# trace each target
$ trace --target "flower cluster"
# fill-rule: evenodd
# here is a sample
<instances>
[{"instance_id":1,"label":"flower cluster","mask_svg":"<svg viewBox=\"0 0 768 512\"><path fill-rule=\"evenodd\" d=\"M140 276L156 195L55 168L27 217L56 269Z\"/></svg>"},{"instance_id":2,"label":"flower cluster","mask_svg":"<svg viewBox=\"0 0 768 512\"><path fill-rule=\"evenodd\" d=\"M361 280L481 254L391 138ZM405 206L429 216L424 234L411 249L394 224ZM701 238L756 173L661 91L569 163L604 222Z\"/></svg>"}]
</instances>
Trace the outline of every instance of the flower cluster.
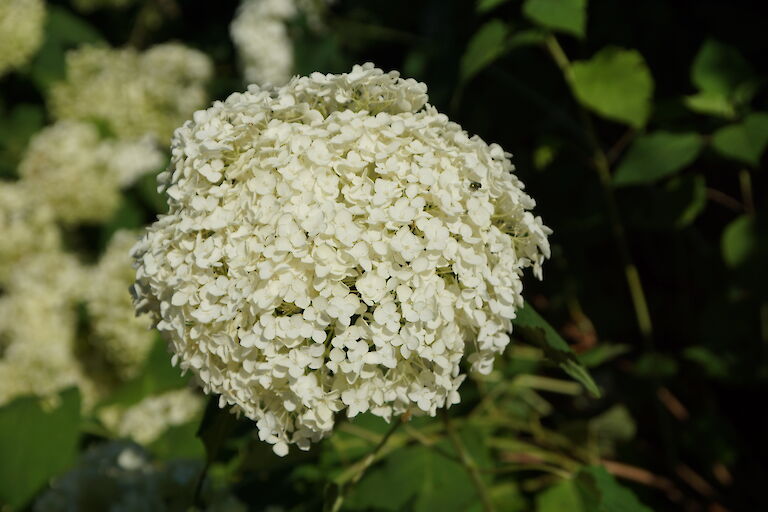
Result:
<instances>
[{"instance_id":1,"label":"flower cluster","mask_svg":"<svg viewBox=\"0 0 768 512\"><path fill-rule=\"evenodd\" d=\"M133 377L143 364L152 346L155 336L148 318L136 316L131 305L131 297L127 291L134 280L135 274L131 266L130 249L136 242L137 235L128 231L118 231L113 236L106 250L92 272L86 292L86 307L92 330L92 344L122 380Z\"/></svg>"},{"instance_id":2,"label":"flower cluster","mask_svg":"<svg viewBox=\"0 0 768 512\"><path fill-rule=\"evenodd\" d=\"M200 415L204 406L203 398L198 394L185 388L147 397L135 405L125 408L118 406L110 406L100 410L100 418L107 427L121 437L131 439L144 445L151 443L159 438L161 434L171 427L182 425L191 421Z\"/></svg>"},{"instance_id":3,"label":"flower cluster","mask_svg":"<svg viewBox=\"0 0 768 512\"><path fill-rule=\"evenodd\" d=\"M290 78L293 71L293 47L285 21L296 15L296 7L293 0L244 0L230 26L231 37L238 51L246 80L250 83L263 83L283 84Z\"/></svg>"},{"instance_id":4,"label":"flower cluster","mask_svg":"<svg viewBox=\"0 0 768 512\"><path fill-rule=\"evenodd\" d=\"M246 81L250 83L281 85L286 83L294 73L294 50L287 23L301 12L305 15L310 26L317 30L322 28L323 12L331 0L244 0L230 26L231 38L238 52Z\"/></svg>"},{"instance_id":5,"label":"flower cluster","mask_svg":"<svg viewBox=\"0 0 768 512\"><path fill-rule=\"evenodd\" d=\"M0 186L0 239L0 284L2 284L11 272L14 266L32 254L49 251L58 247L60 242L59 232L54 223L54 213L47 205L40 202L35 193L26 183L10 183L2 182Z\"/></svg>"},{"instance_id":6,"label":"flower cluster","mask_svg":"<svg viewBox=\"0 0 768 512\"><path fill-rule=\"evenodd\" d=\"M52 113L60 119L98 120L117 137L130 138L151 134L163 141L168 140L173 130L206 101L205 84L212 74L212 63L204 53L173 43L156 45L142 54L132 49L113 49L97 47L83 47L67 54L67 79L53 86L50 99Z\"/></svg>"},{"instance_id":7,"label":"flower cluster","mask_svg":"<svg viewBox=\"0 0 768 512\"><path fill-rule=\"evenodd\" d=\"M82 296L83 275L81 265L72 257L56 250L29 256L15 266L4 287L5 293L0 299L0 352L4 356L0 360L0 405L20 395L31 394L45 396L56 392L65 387L82 383L84 378L75 355L75 338L77 323L76 301Z\"/></svg>"},{"instance_id":8,"label":"flower cluster","mask_svg":"<svg viewBox=\"0 0 768 512\"><path fill-rule=\"evenodd\" d=\"M50 487L35 501L33 511L38 512L68 512L72 510L94 510L114 512L174 511L191 509L196 504L192 503L198 477L202 468L197 463L178 460L165 464L156 463L144 449L135 444L127 442L110 442L90 447L74 468L51 483ZM236 498L224 490L214 489L209 486L203 489L201 498L206 505L204 509L209 512L245 512L245 507Z\"/></svg>"},{"instance_id":9,"label":"flower cluster","mask_svg":"<svg viewBox=\"0 0 768 512\"><path fill-rule=\"evenodd\" d=\"M45 16L45 6L43 0L3 0L0 4L0 77L9 70L17 68L26 63L39 48L43 40L43 27Z\"/></svg>"},{"instance_id":10,"label":"flower cluster","mask_svg":"<svg viewBox=\"0 0 768 512\"><path fill-rule=\"evenodd\" d=\"M220 394L220 405L229 404L257 422L260 437L282 456L293 442L303 449L332 431L335 413L344 410L349 417L367 411L387 419L406 412L431 415L459 401L458 388L464 378L459 364L464 356L475 372L490 373L494 357L508 345L512 319L523 304L521 275L528 266L540 277L542 260L549 255L548 230L530 211L535 203L523 190L507 154L500 147L471 136L427 103L426 85L367 64L340 75L315 74L294 79L279 89L250 88L197 113L174 134L171 166L158 178L168 197L169 213L160 217L133 251L137 261L136 308L150 313L175 350L174 361L197 376L207 392Z\"/></svg>"},{"instance_id":11,"label":"flower cluster","mask_svg":"<svg viewBox=\"0 0 768 512\"><path fill-rule=\"evenodd\" d=\"M25 185L34 189L37 200L49 206L59 220L68 223L103 221L115 211L120 201L120 189L128 186L144 174L162 167L164 156L150 137L131 140L102 139L97 128L89 123L73 121L60 121L38 133L32 140L19 167L19 172Z\"/></svg>"},{"instance_id":12,"label":"flower cluster","mask_svg":"<svg viewBox=\"0 0 768 512\"><path fill-rule=\"evenodd\" d=\"M77 233L81 225L109 221L123 200L123 192L146 173L159 170L168 156L157 142L162 131L170 138L170 130L205 101L203 82L212 73L209 59L202 54L177 44L165 44L140 54L132 50L82 48L69 55L66 81L53 86L51 103L58 105L59 120L32 136L17 168L18 180L0 182L0 355L0 405L22 395L48 396L74 385L80 389L85 410L90 410L105 396L135 376L143 368L156 335L148 318L136 318L128 290L135 277L129 251L138 235L117 231L96 264L82 264L79 251L63 249L65 234ZM157 434L170 424L158 420L153 428ZM173 423L182 414L169 405ZM191 400L187 411L196 408L199 401Z\"/></svg>"}]
</instances>

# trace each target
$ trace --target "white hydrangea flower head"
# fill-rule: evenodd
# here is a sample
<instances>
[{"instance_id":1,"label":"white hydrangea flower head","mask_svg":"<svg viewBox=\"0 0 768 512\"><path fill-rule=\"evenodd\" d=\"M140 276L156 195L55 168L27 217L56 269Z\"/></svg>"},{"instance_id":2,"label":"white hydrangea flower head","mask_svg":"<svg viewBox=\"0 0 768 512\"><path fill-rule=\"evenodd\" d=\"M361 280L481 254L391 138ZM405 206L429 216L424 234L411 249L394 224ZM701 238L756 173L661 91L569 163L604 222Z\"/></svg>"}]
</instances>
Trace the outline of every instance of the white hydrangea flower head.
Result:
<instances>
[{"instance_id":1,"label":"white hydrangea flower head","mask_svg":"<svg viewBox=\"0 0 768 512\"><path fill-rule=\"evenodd\" d=\"M30 394L48 396L69 386L81 384L84 379L75 351L77 320L76 302L82 297L84 277L81 266L72 256L56 251L52 251L27 257L13 268L13 272L5 286L5 293L0 299L0 392L0 405L20 396Z\"/></svg>"},{"instance_id":2,"label":"white hydrangea flower head","mask_svg":"<svg viewBox=\"0 0 768 512\"><path fill-rule=\"evenodd\" d=\"M34 191L23 182L0 183L0 246L0 283L4 282L12 271L13 266L32 254L54 250L60 246L60 236L58 228L55 224L53 211L45 204L40 202L35 195Z\"/></svg>"},{"instance_id":3,"label":"white hydrangea flower head","mask_svg":"<svg viewBox=\"0 0 768 512\"><path fill-rule=\"evenodd\" d=\"M100 120L119 138L131 138L151 134L166 142L174 129L207 101L205 85L212 75L213 67L211 60L203 53L176 43L164 43L141 53L129 48L117 49L84 46L67 54L67 79L54 85L49 99L52 114L59 119Z\"/></svg>"},{"instance_id":4,"label":"white hydrangea flower head","mask_svg":"<svg viewBox=\"0 0 768 512\"><path fill-rule=\"evenodd\" d=\"M45 17L45 5L43 0L3 0L0 4L0 77L9 70L15 69L23 65L36 53L43 41L43 29Z\"/></svg>"},{"instance_id":5,"label":"white hydrangea flower head","mask_svg":"<svg viewBox=\"0 0 768 512\"><path fill-rule=\"evenodd\" d=\"M182 425L191 421L200 416L205 405L202 396L192 390L185 388L146 397L138 403L130 407L112 406L107 407L100 411L100 418L107 427L121 437L131 439L146 446L156 440L171 427Z\"/></svg>"},{"instance_id":6,"label":"white hydrangea flower head","mask_svg":"<svg viewBox=\"0 0 768 512\"><path fill-rule=\"evenodd\" d=\"M297 11L294 0L245 0L240 6L238 11L230 26L231 37L239 55L245 79L250 83L282 85L289 80L293 72L293 45L285 22L294 17Z\"/></svg>"},{"instance_id":7,"label":"white hydrangea flower head","mask_svg":"<svg viewBox=\"0 0 768 512\"><path fill-rule=\"evenodd\" d=\"M95 510L113 512L144 512L149 511L168 512L193 508L191 503L198 477L202 468L198 462L177 460L164 464L153 461L149 453L139 445L124 441L113 441L89 447L75 466L65 474L55 479L47 490L38 497L33 506L34 512L69 512L75 510ZM247 509L233 496L226 491L205 487L201 498L206 504L203 509L209 512L243 512Z\"/></svg>"},{"instance_id":8,"label":"white hydrangea flower head","mask_svg":"<svg viewBox=\"0 0 768 512\"><path fill-rule=\"evenodd\" d=\"M90 272L86 293L86 307L91 327L92 343L96 351L103 356L120 380L126 380L134 376L143 366L155 340L155 333L151 329L151 320L145 316L137 316L132 306L129 290L135 278L130 255L130 250L138 238L138 234L130 231L118 231L113 236L99 262Z\"/></svg>"},{"instance_id":9,"label":"white hydrangea flower head","mask_svg":"<svg viewBox=\"0 0 768 512\"><path fill-rule=\"evenodd\" d=\"M96 222L108 219L120 203L120 189L131 184L144 174L158 169L163 165L164 156L151 137L132 140L103 139L95 126L89 123L74 121L61 121L44 129L33 137L19 167L19 172L23 180L34 192L38 200L51 208L57 218L66 223Z\"/></svg>"},{"instance_id":10,"label":"white hydrangea flower head","mask_svg":"<svg viewBox=\"0 0 768 512\"><path fill-rule=\"evenodd\" d=\"M295 78L278 90L252 86L198 113L174 134L171 166L158 177L168 197L169 213L160 217L133 251L137 261L136 308L150 313L175 350L174 362L197 376L207 392L220 394L220 405L231 405L256 422L261 439L274 445L274 452L284 456L290 443L305 449L332 431L335 413L343 411L350 417L367 411L387 419L406 412L430 415L459 401L458 388L464 378L459 364L465 356L474 371L487 374L508 343L511 320L523 305L521 274L529 266L540 278L542 261L549 256L548 229L530 211L535 205L514 173L508 152L467 133L428 103L426 85L364 64L345 74Z\"/></svg>"}]
</instances>

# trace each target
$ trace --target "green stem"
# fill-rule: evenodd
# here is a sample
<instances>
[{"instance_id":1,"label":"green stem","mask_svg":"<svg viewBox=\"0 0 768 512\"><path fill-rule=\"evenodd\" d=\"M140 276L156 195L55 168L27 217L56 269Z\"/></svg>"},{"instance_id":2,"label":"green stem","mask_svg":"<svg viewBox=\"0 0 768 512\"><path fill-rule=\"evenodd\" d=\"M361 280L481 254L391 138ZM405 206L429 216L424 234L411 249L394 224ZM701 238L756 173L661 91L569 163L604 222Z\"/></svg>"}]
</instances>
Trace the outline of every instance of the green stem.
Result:
<instances>
[{"instance_id":1,"label":"green stem","mask_svg":"<svg viewBox=\"0 0 768 512\"><path fill-rule=\"evenodd\" d=\"M748 215L754 216L755 212L754 200L752 190L752 182L750 172L746 169L742 169L739 173L739 181L742 198L742 201L744 208Z\"/></svg>"},{"instance_id":2,"label":"green stem","mask_svg":"<svg viewBox=\"0 0 768 512\"><path fill-rule=\"evenodd\" d=\"M653 326L642 282L637 268L631 256L624 228L620 216L612 185L610 163L606 154L599 143L594 126L589 115L577 100L580 113L592 150L592 163L598 175L607 209L607 212L612 234L618 247L639 330L647 345L652 345ZM546 46L551 56L562 72L567 83L574 90L571 64L562 48L554 36L550 35L547 39Z\"/></svg>"},{"instance_id":3,"label":"green stem","mask_svg":"<svg viewBox=\"0 0 768 512\"><path fill-rule=\"evenodd\" d=\"M402 418L395 420L390 428L374 448L363 460L358 463L358 468L355 473L339 492L330 506L326 505L325 510L332 512L338 512L341 508L346 498L353 488L362 478L367 470L376 460L379 454L390 438L404 422Z\"/></svg>"},{"instance_id":4,"label":"green stem","mask_svg":"<svg viewBox=\"0 0 768 512\"><path fill-rule=\"evenodd\" d=\"M495 512L495 508L492 501L489 491L484 482L479 468L467 450L456 431L453 425L449 414L446 410L442 410L442 416L448 436L452 444L458 455L460 460L470 477L474 485L481 500L484 512Z\"/></svg>"}]
</instances>

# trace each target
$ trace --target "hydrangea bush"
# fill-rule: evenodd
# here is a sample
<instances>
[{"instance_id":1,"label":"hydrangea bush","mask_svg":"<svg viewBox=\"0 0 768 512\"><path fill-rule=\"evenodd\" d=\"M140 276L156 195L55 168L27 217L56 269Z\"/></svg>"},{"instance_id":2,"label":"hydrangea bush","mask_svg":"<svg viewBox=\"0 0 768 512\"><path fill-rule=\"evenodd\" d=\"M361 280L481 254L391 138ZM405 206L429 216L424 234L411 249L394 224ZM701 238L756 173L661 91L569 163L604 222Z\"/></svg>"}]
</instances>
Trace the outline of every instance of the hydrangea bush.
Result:
<instances>
[{"instance_id":1,"label":"hydrangea bush","mask_svg":"<svg viewBox=\"0 0 768 512\"><path fill-rule=\"evenodd\" d=\"M648 511L629 488L657 510L768 510L760 484L760 422L729 398L764 386L768 372L759 341L766 339L766 217L761 196L768 127L760 16L722 0L697 5L694 25L685 3L665 2L664 17L635 15L648 6L608 8L582 0L367 2L320 0L241 0L217 3L176 0L0 0L0 510L190 510L474 512L592 510ZM370 59L430 85L375 68Z\"/></svg>"},{"instance_id":2,"label":"hydrangea bush","mask_svg":"<svg viewBox=\"0 0 768 512\"><path fill-rule=\"evenodd\" d=\"M284 456L290 443L304 449L332 431L335 413L343 411L349 418L366 411L387 419L406 413L435 415L437 409L458 403L464 358L475 372L489 374L495 357L508 345L512 319L523 304L521 275L527 267L540 277L542 260L549 256L548 229L530 211L535 205L514 173L508 152L469 135L428 103L426 85L365 64L341 75L312 74L275 89L253 86L197 113L174 134L171 165L158 179L168 198L169 212L157 220L134 250L137 263L136 309L150 312L159 330L171 341L179 367L194 372L207 392L220 394L220 405L230 405L256 422L260 437Z\"/></svg>"}]
</instances>

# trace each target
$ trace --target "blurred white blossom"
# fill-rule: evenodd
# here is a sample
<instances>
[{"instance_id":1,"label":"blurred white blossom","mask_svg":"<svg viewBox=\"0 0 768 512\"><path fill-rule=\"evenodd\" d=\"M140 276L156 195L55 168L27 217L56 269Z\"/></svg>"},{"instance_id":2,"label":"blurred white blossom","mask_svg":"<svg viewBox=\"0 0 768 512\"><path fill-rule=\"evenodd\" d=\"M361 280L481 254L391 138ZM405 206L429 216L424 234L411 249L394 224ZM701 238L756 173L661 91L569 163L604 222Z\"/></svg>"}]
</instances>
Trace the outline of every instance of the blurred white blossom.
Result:
<instances>
[{"instance_id":1,"label":"blurred white blossom","mask_svg":"<svg viewBox=\"0 0 768 512\"><path fill-rule=\"evenodd\" d=\"M129 231L118 231L113 237L97 265L89 272L86 296L86 305L92 332L92 345L106 360L122 381L136 375L143 365L155 339L155 334L151 329L151 321L145 317L136 316L131 304L129 289L135 277L129 250L136 242L138 235Z\"/></svg>"},{"instance_id":2,"label":"blurred white blossom","mask_svg":"<svg viewBox=\"0 0 768 512\"><path fill-rule=\"evenodd\" d=\"M17 68L25 64L35 53L43 42L43 29L45 17L45 5L43 0L1 0L0 5L0 77L9 70Z\"/></svg>"},{"instance_id":3,"label":"blurred white blossom","mask_svg":"<svg viewBox=\"0 0 768 512\"><path fill-rule=\"evenodd\" d=\"M156 440L171 427L183 425L198 417L204 408L204 400L200 395L189 389L184 388L146 397L138 403L129 407L115 406L106 407L100 411L100 417L107 427L121 437L128 438L144 445L151 443Z\"/></svg>"},{"instance_id":4,"label":"blurred white blossom","mask_svg":"<svg viewBox=\"0 0 768 512\"><path fill-rule=\"evenodd\" d=\"M230 27L231 36L240 58L245 79L250 83L264 84L268 83L280 85L288 81L293 72L293 45L285 22L295 16L296 10L294 0L245 0L241 5Z\"/></svg>"},{"instance_id":5,"label":"blurred white blossom","mask_svg":"<svg viewBox=\"0 0 768 512\"><path fill-rule=\"evenodd\" d=\"M24 183L33 190L37 201L49 206L57 218L66 223L102 221L108 219L120 203L120 189L129 185L143 175L160 167L165 158L150 136L135 140L103 139L95 126L89 123L74 121L60 121L36 134L31 141L19 167L19 173Z\"/></svg>"},{"instance_id":6,"label":"blurred white blossom","mask_svg":"<svg viewBox=\"0 0 768 512\"><path fill-rule=\"evenodd\" d=\"M291 77L294 71L294 47L287 24L301 12L305 15L310 26L315 30L322 29L323 14L331 0L243 0L235 17L230 26L230 33L240 59L246 81L250 83L280 85L286 83Z\"/></svg>"},{"instance_id":7,"label":"blurred white blossom","mask_svg":"<svg viewBox=\"0 0 768 512\"><path fill-rule=\"evenodd\" d=\"M142 53L132 49L114 49L98 47L82 47L67 54L67 74L65 80L53 86L50 99L50 107L54 116L60 119L99 120L115 135L121 138L131 138L150 134L156 136L164 144L169 140L173 130L206 102L207 96L205 86L212 74L212 62L205 54L177 43L166 43L153 47Z\"/></svg>"},{"instance_id":8,"label":"blurred white blossom","mask_svg":"<svg viewBox=\"0 0 768 512\"><path fill-rule=\"evenodd\" d=\"M34 192L23 182L1 182L0 190L0 283L4 282L15 264L36 253L53 250L59 247L60 239L59 231L54 222L54 213L48 205L39 201Z\"/></svg>"},{"instance_id":9,"label":"blurred white blossom","mask_svg":"<svg viewBox=\"0 0 768 512\"><path fill-rule=\"evenodd\" d=\"M70 386L84 383L85 378L76 355L77 302L83 295L84 276L82 266L71 256L55 250L27 257L15 267L4 288L6 293L0 297L0 392L0 405L22 395L48 396ZM91 396L86 392L86 402Z\"/></svg>"},{"instance_id":10,"label":"blurred white blossom","mask_svg":"<svg viewBox=\"0 0 768 512\"><path fill-rule=\"evenodd\" d=\"M530 211L535 205L514 173L508 152L467 133L427 103L426 85L365 65L344 74L296 78L280 89L262 89L254 85L200 112L174 134L171 165L158 178L168 197L169 212L152 225L134 251L137 261L136 308L150 313L175 350L174 362L197 376L207 392L220 394L220 405L230 405L256 421L260 437L282 456L293 442L303 449L332 431L335 412L345 410L350 417L367 411L387 419L406 412L431 415L459 401L458 387L464 379L459 364L465 354L474 371L486 374L508 343L511 320L523 305L521 274L529 266L540 277L542 261L549 255L548 230Z\"/></svg>"}]
</instances>

